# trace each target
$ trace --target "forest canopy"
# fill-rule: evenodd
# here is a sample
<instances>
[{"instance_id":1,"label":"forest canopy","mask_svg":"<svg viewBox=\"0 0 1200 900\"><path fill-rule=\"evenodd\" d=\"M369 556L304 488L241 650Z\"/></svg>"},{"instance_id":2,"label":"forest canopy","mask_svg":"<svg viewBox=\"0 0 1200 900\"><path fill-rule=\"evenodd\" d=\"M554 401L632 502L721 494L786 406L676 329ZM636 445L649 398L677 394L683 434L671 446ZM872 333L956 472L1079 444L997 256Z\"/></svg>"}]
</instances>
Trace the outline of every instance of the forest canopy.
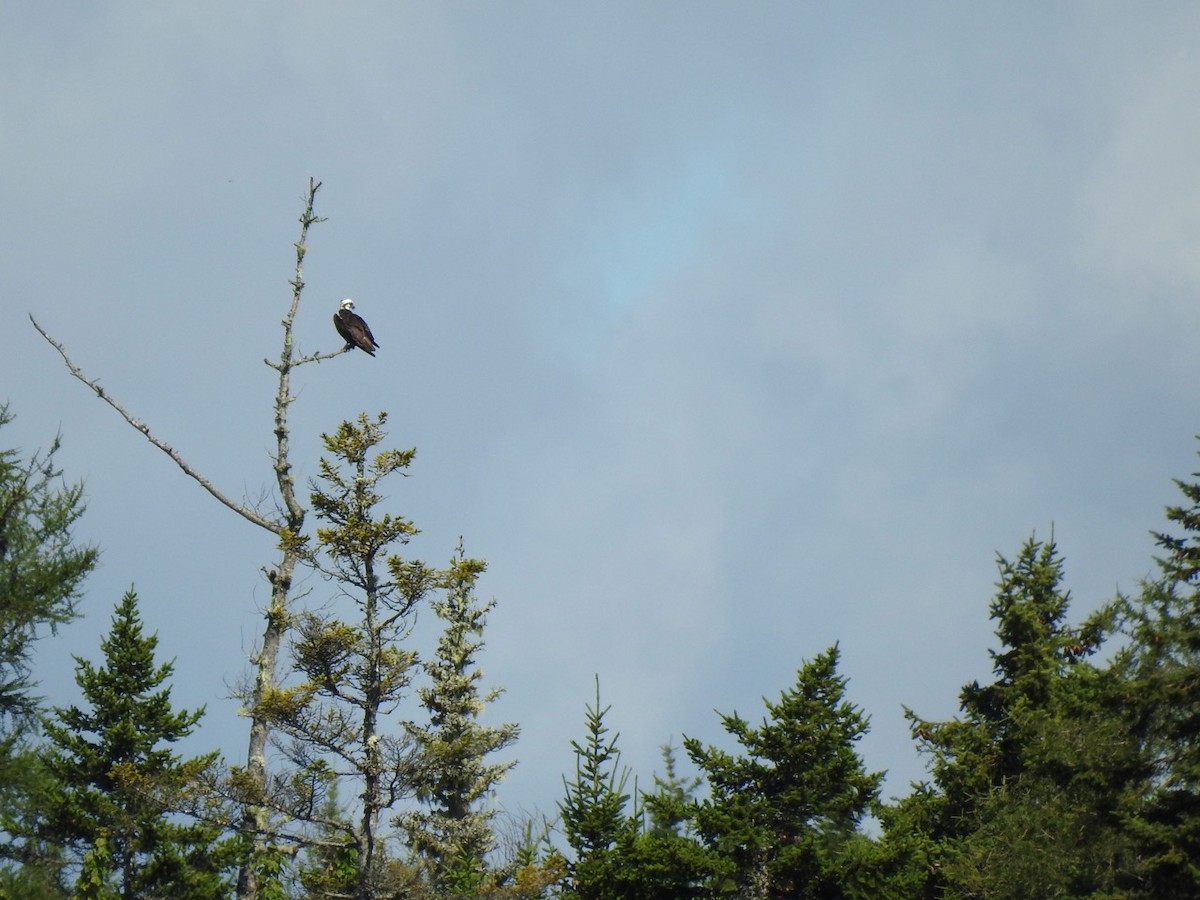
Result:
<instances>
[{"instance_id":1,"label":"forest canopy","mask_svg":"<svg viewBox=\"0 0 1200 900\"><path fill-rule=\"evenodd\" d=\"M76 545L70 530L84 510L82 488L54 468L54 451L23 457L15 448L0 452L0 609L3 628L0 889L6 896L371 897L1075 897L1182 898L1200 895L1200 496L1200 481L1177 481L1182 500L1166 509L1154 576L1080 620L1072 617L1064 557L1055 542L1028 538L1012 556L998 556L996 591L985 607L994 627L991 678L958 686L959 713L941 722L907 709L914 749L926 760L928 777L897 799L880 798L882 773L869 770L857 746L870 726L869 712L848 701L838 645L800 664L794 681L752 715L720 712L721 747L685 735L681 748L664 744L662 770L642 779L621 765L620 736L609 731L600 675L573 744L575 771L562 774L558 809L525 816L515 833L493 801L493 789L519 757L519 723L486 727L479 718L500 689L481 687L486 616L496 603L478 601L475 586L487 567L458 548L443 569L397 553L417 529L408 519L380 510L381 482L407 468L414 452L384 447L386 416L361 416L323 436L327 453L309 499L319 524L309 537L284 534L286 550L359 598L341 613L291 610L287 666L259 701L272 733L268 781L262 786L218 750L186 759L171 748L182 736L203 732L205 710L176 710L170 700L172 663L160 661L133 590L118 600L98 658L75 660L84 705L48 708L32 690L31 645L72 619L97 550ZM408 617L426 606L444 625L434 647L416 647ZM259 808L257 832L246 834L246 806ZM237 873L255 865L250 894Z\"/></svg>"}]
</instances>

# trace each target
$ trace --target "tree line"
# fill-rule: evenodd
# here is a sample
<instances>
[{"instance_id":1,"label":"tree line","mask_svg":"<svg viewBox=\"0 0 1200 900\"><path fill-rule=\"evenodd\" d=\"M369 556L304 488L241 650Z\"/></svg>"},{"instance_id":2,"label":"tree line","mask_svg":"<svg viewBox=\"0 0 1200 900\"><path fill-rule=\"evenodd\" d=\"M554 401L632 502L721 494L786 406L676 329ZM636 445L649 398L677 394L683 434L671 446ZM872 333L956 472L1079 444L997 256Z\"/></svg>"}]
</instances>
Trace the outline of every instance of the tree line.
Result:
<instances>
[{"instance_id":1,"label":"tree line","mask_svg":"<svg viewBox=\"0 0 1200 900\"><path fill-rule=\"evenodd\" d=\"M1200 896L1200 474L1176 482L1183 499L1167 508L1153 575L1080 620L1071 619L1064 560L1053 540L1029 539L998 563L999 578L988 609L995 631L990 681L963 685L955 718L937 722L905 710L928 775L900 798L881 798L882 772L869 771L858 749L870 717L848 699L837 644L799 665L795 679L753 717L721 713L724 748L689 737L663 747L662 768L646 784L623 766L598 683L584 713L556 810L518 820L495 807L494 790L517 759L518 724L486 725L483 714L500 689L485 687L480 661L490 602L476 595L486 564L467 555L462 541L436 566L406 555L416 524L384 507L383 481L405 474L416 452L387 446L387 414L351 417L322 437L323 453L307 497L293 483L289 456L291 381L297 367L346 352L300 355L291 342L318 182L309 182L280 357L271 467L281 514L270 519L231 500L83 371L36 322L70 370L227 508L272 533L278 555L263 571L272 591L241 699L251 727L245 761L232 762L218 750L187 758L175 747L199 729L206 711L177 709L171 699L172 663L157 659L157 638L143 621L135 589L118 599L96 659L75 658L79 704L49 707L37 694L32 649L76 616L98 549L78 544L71 532L84 511L83 485L67 481L56 465L57 440L42 454L0 449L0 898L716 898L1192 898ZM326 578L332 600L306 609L291 588L300 567ZM420 609L434 614L441 630L432 646L417 646L412 627ZM0 448L11 413L0 406Z\"/></svg>"}]
</instances>

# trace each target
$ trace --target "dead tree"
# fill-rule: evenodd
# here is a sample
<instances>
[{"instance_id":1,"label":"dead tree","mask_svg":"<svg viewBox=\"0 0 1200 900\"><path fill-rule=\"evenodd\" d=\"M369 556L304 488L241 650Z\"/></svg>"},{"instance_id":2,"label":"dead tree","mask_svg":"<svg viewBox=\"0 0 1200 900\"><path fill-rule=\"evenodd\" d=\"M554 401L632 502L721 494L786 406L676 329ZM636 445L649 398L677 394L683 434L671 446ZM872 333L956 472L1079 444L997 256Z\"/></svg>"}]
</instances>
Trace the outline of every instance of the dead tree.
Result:
<instances>
[{"instance_id":1,"label":"dead tree","mask_svg":"<svg viewBox=\"0 0 1200 900\"><path fill-rule=\"evenodd\" d=\"M257 897L260 869L272 850L271 809L267 801L268 783L266 752L271 728L270 719L260 711L260 703L276 686L277 657L285 632L289 629L293 574L301 556L300 537L307 512L297 497L289 455L289 411L293 399L290 381L293 370L298 366L339 356L350 348L304 356L295 354L293 328L304 288L303 264L309 227L324 220L314 214L314 201L321 184L310 178L299 238L295 243L296 259L291 305L282 322L283 332L282 350L278 362L263 361L279 374L274 407L275 451L272 455L272 467L280 504L274 515L268 515L223 493L144 422L136 418L95 379L88 378L70 358L61 343L55 340L30 316L36 331L59 352L71 375L86 385L211 495L247 521L275 535L281 553L276 564L263 569L271 588L261 645L251 656L253 679L244 692L242 713L251 721L245 768L234 772L237 792L242 801L239 827L251 848L239 871L237 897L246 899Z\"/></svg>"}]
</instances>

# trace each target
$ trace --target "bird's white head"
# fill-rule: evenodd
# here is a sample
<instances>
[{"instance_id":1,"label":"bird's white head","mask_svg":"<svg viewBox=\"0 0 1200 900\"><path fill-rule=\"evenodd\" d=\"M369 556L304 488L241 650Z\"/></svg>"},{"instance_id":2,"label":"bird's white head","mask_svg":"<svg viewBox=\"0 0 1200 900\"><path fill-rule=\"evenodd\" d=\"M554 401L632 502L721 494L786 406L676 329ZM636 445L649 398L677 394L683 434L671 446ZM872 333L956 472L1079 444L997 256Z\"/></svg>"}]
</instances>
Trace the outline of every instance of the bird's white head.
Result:
<instances>
[{"instance_id":1,"label":"bird's white head","mask_svg":"<svg viewBox=\"0 0 1200 900\"><path fill-rule=\"evenodd\" d=\"M355 307L353 302L350 298L346 298L341 301L340 308L344 310L351 310Z\"/></svg>"}]
</instances>

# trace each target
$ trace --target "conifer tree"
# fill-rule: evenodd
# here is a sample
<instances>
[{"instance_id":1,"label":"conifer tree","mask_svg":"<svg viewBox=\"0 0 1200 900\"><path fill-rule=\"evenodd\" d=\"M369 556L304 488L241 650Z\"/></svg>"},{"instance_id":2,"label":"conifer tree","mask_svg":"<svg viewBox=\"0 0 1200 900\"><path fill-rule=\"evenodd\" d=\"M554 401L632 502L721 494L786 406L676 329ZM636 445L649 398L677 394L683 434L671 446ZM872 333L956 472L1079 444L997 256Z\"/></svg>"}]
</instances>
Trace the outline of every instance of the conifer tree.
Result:
<instances>
[{"instance_id":1,"label":"conifer tree","mask_svg":"<svg viewBox=\"0 0 1200 900\"><path fill-rule=\"evenodd\" d=\"M40 889L34 885L52 886L58 863L56 850L31 836L32 821L38 810L36 797L45 774L34 743L40 699L35 696L30 666L34 641L75 618L82 581L95 565L99 551L75 543L70 532L84 510L81 484L66 485L53 461L59 446L57 438L44 454L36 453L24 460L17 449L0 450L0 892L34 897ZM0 428L14 420L7 404L0 404Z\"/></svg>"},{"instance_id":2,"label":"conifer tree","mask_svg":"<svg viewBox=\"0 0 1200 900\"><path fill-rule=\"evenodd\" d=\"M932 784L922 786L883 817L887 830L884 845L909 856L910 896L977 895L1000 897L1100 895L1135 883L1137 862L1120 825L1145 783L1145 766L1132 741L1119 699L1125 690L1117 673L1089 664L1111 626L1112 611L1105 608L1076 629L1067 623L1069 596L1062 587L1063 563L1053 542L1043 543L1030 538L1013 561L999 557L1000 579L990 610L1001 647L991 652L996 681L983 686L974 681L961 691L961 716L948 722L929 722L908 712L915 737L931 758Z\"/></svg>"},{"instance_id":3,"label":"conifer tree","mask_svg":"<svg viewBox=\"0 0 1200 900\"><path fill-rule=\"evenodd\" d=\"M837 674L839 652L835 646L801 666L794 687L782 693L779 702L764 701L769 715L755 728L735 713L721 716L723 726L745 752L740 757L688 737L683 745L709 784L710 795L695 811L695 828L720 863L712 887L713 896L779 896L842 897L858 839L857 828L876 802L883 773L867 773L855 746L868 728L867 716L844 698L846 679Z\"/></svg>"},{"instance_id":4,"label":"conifer tree","mask_svg":"<svg viewBox=\"0 0 1200 900\"><path fill-rule=\"evenodd\" d=\"M170 746L190 735L204 712L172 709L169 682L173 664L155 664L156 635L144 635L135 594L131 589L116 607L109 633L101 642L105 662L98 666L77 657L76 681L82 691L86 707L56 708L45 727L50 746L44 759L54 787L44 795L40 838L65 847L75 860L74 896L100 898L168 896L226 898L232 887L231 859L219 841L219 830L208 824L185 822L169 813L198 788L202 774L214 763L216 753L184 760Z\"/></svg>"},{"instance_id":5,"label":"conifer tree","mask_svg":"<svg viewBox=\"0 0 1200 900\"><path fill-rule=\"evenodd\" d=\"M1138 596L1125 605L1125 630L1132 643L1123 661L1131 682L1130 697L1141 745L1153 770L1153 787L1140 814L1130 825L1146 863L1145 886L1139 896L1162 898L1200 897L1200 589L1200 482L1176 480L1185 502L1167 507L1166 516L1179 533L1154 533L1163 555L1157 559L1159 576L1145 581Z\"/></svg>"},{"instance_id":6,"label":"conifer tree","mask_svg":"<svg viewBox=\"0 0 1200 900\"><path fill-rule=\"evenodd\" d=\"M669 742L660 748L664 768L663 775L653 775L654 791L642 793L642 804L649 818L647 828L648 834L657 836L680 835L689 827L695 802L695 793L704 781L699 777L686 778L678 773L677 749Z\"/></svg>"},{"instance_id":7,"label":"conifer tree","mask_svg":"<svg viewBox=\"0 0 1200 900\"><path fill-rule=\"evenodd\" d=\"M407 835L410 848L430 863L430 883L439 897L468 896L496 883L498 873L488 873L486 857L497 845L490 823L495 811L479 807L514 762L487 763L487 757L513 744L520 730L515 725L485 726L478 721L486 706L500 696L497 688L480 695L478 683L484 673L476 667L476 657L483 646L482 636L487 614L496 603L480 603L475 596L475 583L485 568L483 561L466 558L461 545L443 576L444 593L430 603L445 625L434 657L423 665L432 682L417 692L430 719L425 728L409 724L417 760L414 788L418 800L430 809L402 815L399 821Z\"/></svg>"},{"instance_id":8,"label":"conifer tree","mask_svg":"<svg viewBox=\"0 0 1200 900\"><path fill-rule=\"evenodd\" d=\"M624 879L631 876L631 867L625 853L636 834L636 820L626 812L631 796L626 790L629 771L619 766L618 734L608 736L609 729L603 721L611 709L600 705L599 680L597 676L595 704L584 707L586 735L583 742L572 741L571 746L575 754L576 770L572 780L563 779L566 795L559 805L563 832L575 858L569 862L564 896L592 900L600 900L628 896Z\"/></svg>"},{"instance_id":9,"label":"conifer tree","mask_svg":"<svg viewBox=\"0 0 1200 900\"><path fill-rule=\"evenodd\" d=\"M349 812L339 800L336 781L331 781L328 792L324 794L316 819L316 840L309 844L297 874L298 880L305 890L305 896L313 898L354 896L359 869L357 844L348 836L354 832ZM341 823L337 828L324 823Z\"/></svg>"},{"instance_id":10,"label":"conifer tree","mask_svg":"<svg viewBox=\"0 0 1200 900\"><path fill-rule=\"evenodd\" d=\"M538 900L547 896L553 886L561 883L566 874L566 862L560 853L554 849L549 840L551 824L545 820L536 829L532 818L525 818L520 826L511 848L512 861L507 867L508 874L503 885L489 894L495 900Z\"/></svg>"},{"instance_id":11,"label":"conifer tree","mask_svg":"<svg viewBox=\"0 0 1200 900\"><path fill-rule=\"evenodd\" d=\"M273 690L262 702L274 725L286 738L279 744L295 766L294 774L274 792L281 811L330 833L341 833L355 848L354 896L364 899L384 895L391 870L385 857L380 815L416 789L416 761L411 741L393 716L410 689L418 654L402 646L412 627L415 611L428 592L438 587L439 573L418 561L408 560L391 551L418 532L409 520L377 511L382 480L409 467L416 451L379 450L387 415L381 413L373 422L364 413L354 422L343 422L333 434L321 436L330 456L320 460L320 481L314 485L310 503L319 520L316 549L303 549L305 557L333 580L354 605L354 617L344 618L328 612L308 612L296 618L292 657L299 683ZM357 788L357 807L353 818L321 816L327 795L338 781Z\"/></svg>"},{"instance_id":12,"label":"conifer tree","mask_svg":"<svg viewBox=\"0 0 1200 900\"><path fill-rule=\"evenodd\" d=\"M82 484L64 485L53 460L60 444L56 438L47 452L22 460L17 449L0 450L0 761L5 759L33 720L38 700L31 695L30 656L35 639L74 619L81 582L94 566L99 553L95 548L76 546L70 532L84 510ZM0 406L0 429L14 419L5 403Z\"/></svg>"},{"instance_id":13,"label":"conifer tree","mask_svg":"<svg viewBox=\"0 0 1200 900\"><path fill-rule=\"evenodd\" d=\"M704 781L699 776L685 777L679 773L676 748L670 742L661 748L664 772L653 776L654 790L640 793L641 815L635 817L640 829L632 841L626 840L620 848L621 863L628 889L622 896L633 898L690 898L706 896L715 872L721 869L721 860L698 841L695 831L696 793Z\"/></svg>"},{"instance_id":14,"label":"conifer tree","mask_svg":"<svg viewBox=\"0 0 1200 900\"><path fill-rule=\"evenodd\" d=\"M917 733L928 748L940 748L943 752L933 754L933 772L936 782L944 788L949 805L948 819L960 821L969 804L996 784L1023 771L1027 735L1022 731L1025 721L1018 713L1046 708L1055 679L1060 678L1071 659L1096 650L1096 642L1081 643L1081 636L1065 622L1069 598L1060 588L1064 565L1053 542L1043 544L1031 538L1024 544L1014 562L998 556L1000 579L990 607L1001 649L990 651L996 681L983 687L976 681L964 686L959 697L964 718L945 723L931 723L908 713Z\"/></svg>"}]
</instances>

